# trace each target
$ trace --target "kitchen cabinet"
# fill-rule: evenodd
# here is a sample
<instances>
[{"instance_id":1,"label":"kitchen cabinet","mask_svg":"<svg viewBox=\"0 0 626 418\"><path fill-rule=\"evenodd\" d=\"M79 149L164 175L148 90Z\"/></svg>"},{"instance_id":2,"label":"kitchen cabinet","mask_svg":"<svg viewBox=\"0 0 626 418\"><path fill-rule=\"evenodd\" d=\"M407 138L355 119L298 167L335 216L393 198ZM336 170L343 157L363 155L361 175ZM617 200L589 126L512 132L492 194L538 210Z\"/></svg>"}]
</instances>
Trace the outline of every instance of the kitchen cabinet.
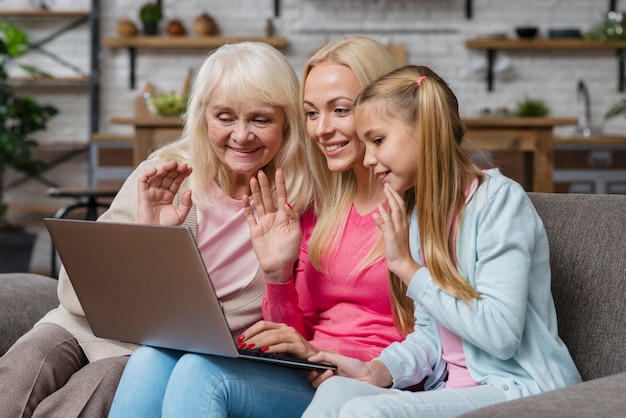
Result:
<instances>
[{"instance_id":1,"label":"kitchen cabinet","mask_svg":"<svg viewBox=\"0 0 626 418\"><path fill-rule=\"evenodd\" d=\"M494 77L493 68L495 61L496 54L498 50L532 51L545 50L559 50L563 51L572 50L578 51L583 50L599 50L614 51L617 57L618 63L618 91L624 91L624 80L625 76L624 59L623 53L626 48L626 42L607 42L596 40L587 40L576 38L551 38L521 39L480 38L467 40L466 45L467 49L482 50L486 52L488 65L487 70L487 91L493 91Z\"/></svg>"},{"instance_id":2,"label":"kitchen cabinet","mask_svg":"<svg viewBox=\"0 0 626 418\"><path fill-rule=\"evenodd\" d=\"M577 125L577 118L503 117L480 117L471 119L464 119L467 128L464 140L464 146L471 151L480 153L489 152L509 152L522 153L531 157L524 168L529 172L525 174L529 179L526 190L536 192L554 192L553 177L554 165L553 154L554 141L553 130L554 126Z\"/></svg>"},{"instance_id":3,"label":"kitchen cabinet","mask_svg":"<svg viewBox=\"0 0 626 418\"><path fill-rule=\"evenodd\" d=\"M178 37L166 36L137 36L133 37L108 37L103 39L103 45L112 49L118 49L123 48L128 50L129 58L129 88L134 89L136 85L135 74L136 58L138 49L151 49L155 50L162 49L186 49L191 50L195 49L208 50L217 48L225 44L229 43L245 41L255 41L267 43L279 49L287 47L287 43L286 39L281 37L233 37L211 36L182 36Z\"/></svg>"},{"instance_id":4,"label":"kitchen cabinet","mask_svg":"<svg viewBox=\"0 0 626 418\"><path fill-rule=\"evenodd\" d=\"M554 174L555 192L572 193L626 194L626 136L617 136L599 135L588 137L556 137L554 144Z\"/></svg>"}]
</instances>

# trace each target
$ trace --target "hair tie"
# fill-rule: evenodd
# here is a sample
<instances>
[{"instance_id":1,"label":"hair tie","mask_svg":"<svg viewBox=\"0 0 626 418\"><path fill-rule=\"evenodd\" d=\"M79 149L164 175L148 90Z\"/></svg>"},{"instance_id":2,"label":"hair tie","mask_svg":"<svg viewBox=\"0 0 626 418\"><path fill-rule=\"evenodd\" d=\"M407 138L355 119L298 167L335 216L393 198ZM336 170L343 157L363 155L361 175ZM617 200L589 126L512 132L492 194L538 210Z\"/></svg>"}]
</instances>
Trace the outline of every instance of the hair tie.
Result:
<instances>
[{"instance_id":1,"label":"hair tie","mask_svg":"<svg viewBox=\"0 0 626 418\"><path fill-rule=\"evenodd\" d=\"M422 81L428 76L424 75L422 76L420 76L417 80L417 85L420 86L421 86Z\"/></svg>"}]
</instances>

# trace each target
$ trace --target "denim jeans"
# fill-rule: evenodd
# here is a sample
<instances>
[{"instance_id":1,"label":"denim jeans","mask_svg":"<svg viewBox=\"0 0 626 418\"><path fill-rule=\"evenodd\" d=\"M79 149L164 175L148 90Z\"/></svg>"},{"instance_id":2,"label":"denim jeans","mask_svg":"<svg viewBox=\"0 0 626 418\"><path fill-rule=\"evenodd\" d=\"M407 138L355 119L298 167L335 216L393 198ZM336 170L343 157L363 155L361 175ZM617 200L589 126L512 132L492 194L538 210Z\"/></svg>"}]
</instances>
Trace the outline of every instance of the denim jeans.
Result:
<instances>
[{"instance_id":1,"label":"denim jeans","mask_svg":"<svg viewBox=\"0 0 626 418\"><path fill-rule=\"evenodd\" d=\"M313 397L314 390L307 378L307 371L294 368L273 365L247 360L179 352L170 350L142 347L131 356L118 387L109 417L152 417L156 416L171 417L299 417Z\"/></svg>"},{"instance_id":2,"label":"denim jeans","mask_svg":"<svg viewBox=\"0 0 626 418\"><path fill-rule=\"evenodd\" d=\"M487 385L483 385L459 389L444 389L416 392L380 388L357 380L336 376L327 380L318 388L313 400L302 416L304 418L412 418L425 417L432 418L455 417L469 411L493 404L506 401L506 396L501 389Z\"/></svg>"}]
</instances>

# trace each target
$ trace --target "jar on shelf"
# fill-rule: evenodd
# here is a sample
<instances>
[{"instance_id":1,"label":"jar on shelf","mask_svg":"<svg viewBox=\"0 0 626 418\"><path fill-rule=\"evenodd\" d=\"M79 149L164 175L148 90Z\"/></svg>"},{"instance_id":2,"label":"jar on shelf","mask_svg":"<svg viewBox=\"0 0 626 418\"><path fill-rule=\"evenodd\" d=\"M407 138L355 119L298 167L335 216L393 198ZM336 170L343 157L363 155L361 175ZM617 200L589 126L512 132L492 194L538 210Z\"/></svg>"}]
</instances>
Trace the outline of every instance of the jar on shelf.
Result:
<instances>
[{"instance_id":1,"label":"jar on shelf","mask_svg":"<svg viewBox=\"0 0 626 418\"><path fill-rule=\"evenodd\" d=\"M133 37L137 35L138 29L136 25L128 18L123 18L117 23L116 28L116 32L119 37Z\"/></svg>"},{"instance_id":2,"label":"jar on shelf","mask_svg":"<svg viewBox=\"0 0 626 418\"><path fill-rule=\"evenodd\" d=\"M218 34L218 28L216 23L212 17L206 13L204 13L197 17L194 22L193 27L194 33L198 36L213 36Z\"/></svg>"},{"instance_id":3,"label":"jar on shelf","mask_svg":"<svg viewBox=\"0 0 626 418\"><path fill-rule=\"evenodd\" d=\"M171 20L170 20L167 25L167 32L169 36L182 36L186 35L186 29L184 25L180 19L176 18L175 18Z\"/></svg>"}]
</instances>

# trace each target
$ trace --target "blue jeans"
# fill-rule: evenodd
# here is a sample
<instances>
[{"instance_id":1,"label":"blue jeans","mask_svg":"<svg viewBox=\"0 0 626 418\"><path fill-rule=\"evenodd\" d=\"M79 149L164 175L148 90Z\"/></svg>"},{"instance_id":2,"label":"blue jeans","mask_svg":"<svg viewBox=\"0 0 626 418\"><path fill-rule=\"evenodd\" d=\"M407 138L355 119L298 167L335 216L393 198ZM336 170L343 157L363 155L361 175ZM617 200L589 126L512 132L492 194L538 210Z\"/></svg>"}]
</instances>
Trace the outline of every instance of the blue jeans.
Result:
<instances>
[{"instance_id":1,"label":"blue jeans","mask_svg":"<svg viewBox=\"0 0 626 418\"><path fill-rule=\"evenodd\" d=\"M381 388L356 380L338 376L334 376L321 384L318 388L313 400L301 418L414 418L423 417L452 418L473 410L507 400L505 394L501 389L488 385L483 385L459 389L445 389L417 392L413 392Z\"/></svg>"},{"instance_id":2,"label":"blue jeans","mask_svg":"<svg viewBox=\"0 0 626 418\"><path fill-rule=\"evenodd\" d=\"M312 399L314 390L307 378L307 371L294 368L265 364L255 361L186 353L171 350L142 347L133 353L123 373L109 414L109 418L126 417L253 417L299 417Z\"/></svg>"}]
</instances>

